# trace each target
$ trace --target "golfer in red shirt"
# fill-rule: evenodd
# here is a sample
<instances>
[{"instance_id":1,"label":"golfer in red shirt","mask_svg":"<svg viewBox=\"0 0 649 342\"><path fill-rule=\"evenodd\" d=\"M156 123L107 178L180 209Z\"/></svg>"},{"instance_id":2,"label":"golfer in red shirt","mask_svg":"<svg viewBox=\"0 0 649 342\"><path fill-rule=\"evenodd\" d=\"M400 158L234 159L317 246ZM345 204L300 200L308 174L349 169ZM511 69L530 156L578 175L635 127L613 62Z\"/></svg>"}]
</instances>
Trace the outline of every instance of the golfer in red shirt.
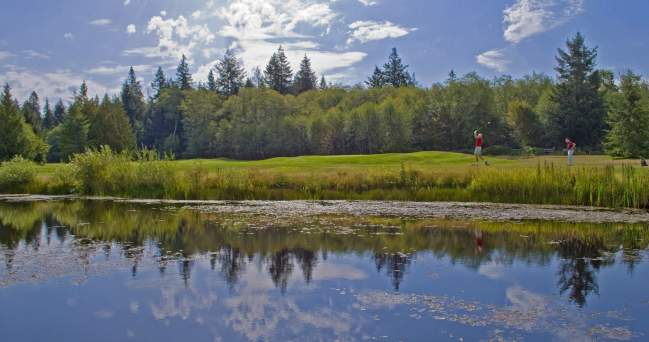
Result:
<instances>
[{"instance_id":1,"label":"golfer in red shirt","mask_svg":"<svg viewBox=\"0 0 649 342\"><path fill-rule=\"evenodd\" d=\"M573 164L573 160L576 147L576 143L571 140L570 138L566 138L565 140L568 160L568 166L572 166Z\"/></svg>"},{"instance_id":2,"label":"golfer in red shirt","mask_svg":"<svg viewBox=\"0 0 649 342\"><path fill-rule=\"evenodd\" d=\"M476 165L478 165L480 161L483 161L488 167L488 163L484 158L482 152L482 148L484 140L483 135L479 130L475 130L474 133L475 142L474 147L474 153L476 160Z\"/></svg>"}]
</instances>

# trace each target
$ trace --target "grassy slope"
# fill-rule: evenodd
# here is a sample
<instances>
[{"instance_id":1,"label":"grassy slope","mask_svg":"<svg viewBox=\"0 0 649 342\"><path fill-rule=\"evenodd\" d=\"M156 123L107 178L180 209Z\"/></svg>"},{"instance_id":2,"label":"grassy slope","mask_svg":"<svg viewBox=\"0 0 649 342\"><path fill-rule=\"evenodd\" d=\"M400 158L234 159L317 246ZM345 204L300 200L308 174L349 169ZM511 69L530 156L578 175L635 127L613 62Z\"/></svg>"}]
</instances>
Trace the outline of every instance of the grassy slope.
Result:
<instances>
[{"instance_id":1,"label":"grassy slope","mask_svg":"<svg viewBox=\"0 0 649 342\"><path fill-rule=\"evenodd\" d=\"M196 159L175 161L173 165L179 171L186 171L199 166L209 171L224 170L250 170L267 171L275 173L294 174L317 174L344 171L377 170L388 171L400 170L402 164L411 169L442 171L446 173L463 173L475 169L473 156L465 154L446 152L417 152L413 153L400 153L369 155L315 156L285 157L256 161L240 161L224 159ZM565 165L565 157L559 156L545 156L541 157L520 157L512 158L508 157L488 158L493 168L528 168L535 167L540 163L548 162L560 165ZM615 160L607 156L576 156L576 162L577 166L603 166L612 164L637 163L636 161L624 160ZM39 165L39 175L44 176L51 175L59 165L55 164Z\"/></svg>"}]
</instances>

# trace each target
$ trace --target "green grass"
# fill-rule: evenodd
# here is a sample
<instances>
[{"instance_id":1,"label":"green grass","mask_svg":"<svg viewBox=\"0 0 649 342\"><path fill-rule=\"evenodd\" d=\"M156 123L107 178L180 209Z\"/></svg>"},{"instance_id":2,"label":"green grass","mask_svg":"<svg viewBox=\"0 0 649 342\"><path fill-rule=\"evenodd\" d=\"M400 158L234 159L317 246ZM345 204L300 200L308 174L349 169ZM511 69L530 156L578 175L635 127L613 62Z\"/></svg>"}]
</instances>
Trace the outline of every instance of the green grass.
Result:
<instances>
[{"instance_id":1,"label":"green grass","mask_svg":"<svg viewBox=\"0 0 649 342\"><path fill-rule=\"evenodd\" d=\"M23 192L53 194L70 193L141 198L252 200L337 199L368 200L457 201L483 201L521 203L589 205L619 207L649 208L649 170L638 168L639 162L631 160L617 160L604 156L577 156L577 167L567 168L563 156L487 158L492 166L476 165L473 155L443 152L422 152L401 154L329 156L309 156L271 159L258 161L238 161L222 159L169 161L158 159L155 153L148 150L134 156L103 150L88 152L75 156L71 164L50 164L36 167L36 176L31 183L22 185ZM0 192L16 191L0 187Z\"/></svg>"},{"instance_id":2,"label":"green grass","mask_svg":"<svg viewBox=\"0 0 649 342\"><path fill-rule=\"evenodd\" d=\"M282 173L287 176L310 174L324 174L341 171L345 172L362 171L399 171L402 165L414 170L427 171L437 171L453 173L466 173L475 171L474 156L465 154L448 152L417 152L413 153L401 153L369 155L315 156L283 157L257 161L241 161L225 159L198 159L173 161L170 165L175 171L187 172L199 166L210 173L224 170L239 171L253 171ZM551 163L558 165L565 165L565 157L559 156L545 156L541 157L506 157L488 158L492 168L501 169L535 168L538 164ZM607 156L595 155L593 156L576 156L577 166L602 167L609 165L638 164L634 160L615 160ZM62 165L59 164L48 164L37 167L39 176L46 177L53 175Z\"/></svg>"}]
</instances>

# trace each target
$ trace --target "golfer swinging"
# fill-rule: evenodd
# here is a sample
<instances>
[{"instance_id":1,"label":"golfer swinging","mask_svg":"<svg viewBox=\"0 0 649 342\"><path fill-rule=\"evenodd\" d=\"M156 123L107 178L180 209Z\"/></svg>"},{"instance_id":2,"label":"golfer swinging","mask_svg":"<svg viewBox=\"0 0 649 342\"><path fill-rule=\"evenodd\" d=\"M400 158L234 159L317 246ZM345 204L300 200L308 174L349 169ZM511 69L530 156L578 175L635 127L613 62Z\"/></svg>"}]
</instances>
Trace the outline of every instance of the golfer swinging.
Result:
<instances>
[{"instance_id":1,"label":"golfer swinging","mask_svg":"<svg viewBox=\"0 0 649 342\"><path fill-rule=\"evenodd\" d=\"M574 155L576 147L576 143L570 138L568 136L565 140L567 153L567 162L568 166L572 166L574 162Z\"/></svg>"},{"instance_id":2,"label":"golfer swinging","mask_svg":"<svg viewBox=\"0 0 649 342\"><path fill-rule=\"evenodd\" d=\"M484 140L483 139L483 135L479 130L475 130L474 132L475 144L474 154L476 159L476 165L479 165L479 161L483 161L487 167L489 164L484 158L482 154L482 148Z\"/></svg>"}]
</instances>

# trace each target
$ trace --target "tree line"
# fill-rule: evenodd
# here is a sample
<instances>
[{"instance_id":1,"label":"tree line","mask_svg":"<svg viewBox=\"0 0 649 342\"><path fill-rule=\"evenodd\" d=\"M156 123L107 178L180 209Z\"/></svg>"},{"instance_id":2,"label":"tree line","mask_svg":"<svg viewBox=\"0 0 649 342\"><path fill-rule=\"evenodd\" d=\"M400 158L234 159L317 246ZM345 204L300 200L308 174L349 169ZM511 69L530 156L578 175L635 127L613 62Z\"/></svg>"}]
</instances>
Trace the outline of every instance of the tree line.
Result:
<instances>
[{"instance_id":1,"label":"tree line","mask_svg":"<svg viewBox=\"0 0 649 342\"><path fill-rule=\"evenodd\" d=\"M482 129L488 146L512 149L561 147L566 136L574 139L582 150L601 151L620 157L640 157L649 155L649 85L631 70L616 77L612 71L597 69L597 49L588 47L583 36L579 33L567 41L565 49L558 49L556 60L556 77L534 73L515 79L509 76L486 79L473 72L459 77L451 70L447 79L428 88L420 87L395 48L382 68L377 66L364 84L348 87L328 84L323 75L319 80L306 55L295 73L281 47L272 55L265 69L255 68L248 76L241 61L232 50L227 50L210 71L206 83L194 82L187 59L183 56L173 77L168 77L159 67L150 86L152 94L146 97L132 67L118 96L90 97L85 81L79 88L68 107L60 100L52 106L47 98L42 108L35 92L21 105L12 97L10 85L5 85L0 102L0 160L6 160L18 155L39 161L66 161L76 153L106 145L117 151L146 148L183 158L222 157L249 159L312 154L363 154L425 150L461 151L471 148L473 129Z\"/></svg>"}]
</instances>

